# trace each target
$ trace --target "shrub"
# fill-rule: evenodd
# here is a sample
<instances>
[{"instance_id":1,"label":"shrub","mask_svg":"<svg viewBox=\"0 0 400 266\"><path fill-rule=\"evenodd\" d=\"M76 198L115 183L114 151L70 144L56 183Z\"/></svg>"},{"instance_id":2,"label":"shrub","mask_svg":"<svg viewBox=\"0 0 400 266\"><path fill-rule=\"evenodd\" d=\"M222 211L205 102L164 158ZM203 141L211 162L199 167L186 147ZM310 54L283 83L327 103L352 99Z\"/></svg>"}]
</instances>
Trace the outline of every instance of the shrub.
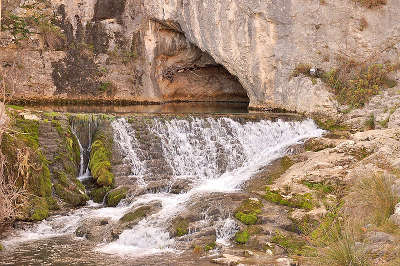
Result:
<instances>
[{"instance_id":1,"label":"shrub","mask_svg":"<svg viewBox=\"0 0 400 266\"><path fill-rule=\"evenodd\" d=\"M394 71L394 66L390 65L375 64L365 67L361 66L353 61L345 61L339 69L334 69L323 74L322 80L329 85L336 96L339 103L352 106L350 107L360 108L373 96L378 94L384 87L392 87L396 85L395 81L389 79L387 76L390 72Z\"/></svg>"},{"instance_id":2,"label":"shrub","mask_svg":"<svg viewBox=\"0 0 400 266\"><path fill-rule=\"evenodd\" d=\"M238 232L235 235L235 241L240 244L244 244L248 242L250 235L248 231L246 230Z\"/></svg>"},{"instance_id":3,"label":"shrub","mask_svg":"<svg viewBox=\"0 0 400 266\"><path fill-rule=\"evenodd\" d=\"M359 4L367 8L373 8L388 4L387 3L387 0L352 0Z\"/></svg>"}]
</instances>

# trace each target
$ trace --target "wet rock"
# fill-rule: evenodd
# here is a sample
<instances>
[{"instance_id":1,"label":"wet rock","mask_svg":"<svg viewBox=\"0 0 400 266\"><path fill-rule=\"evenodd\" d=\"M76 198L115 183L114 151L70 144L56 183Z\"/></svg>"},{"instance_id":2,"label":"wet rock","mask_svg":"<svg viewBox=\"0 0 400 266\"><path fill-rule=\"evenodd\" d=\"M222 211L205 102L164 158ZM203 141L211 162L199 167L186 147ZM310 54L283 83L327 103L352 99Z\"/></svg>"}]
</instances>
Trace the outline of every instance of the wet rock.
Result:
<instances>
[{"instance_id":1,"label":"wet rock","mask_svg":"<svg viewBox=\"0 0 400 266\"><path fill-rule=\"evenodd\" d=\"M81 225L76 229L75 234L76 236L80 237L84 237L90 241L92 241L97 243L106 242L110 242L114 239L113 238L111 233L112 225L109 220L101 219L88 219L84 221L83 221Z\"/></svg>"},{"instance_id":2,"label":"wet rock","mask_svg":"<svg viewBox=\"0 0 400 266\"><path fill-rule=\"evenodd\" d=\"M120 201L126 197L128 190L128 188L126 187L121 187L123 188L118 188L111 191L107 194L106 199L106 205L109 207L115 207L118 205Z\"/></svg>"},{"instance_id":3,"label":"wet rock","mask_svg":"<svg viewBox=\"0 0 400 266\"><path fill-rule=\"evenodd\" d=\"M190 190L191 188L191 182L190 180L180 179L175 181L174 181L172 185L171 184L170 192L174 194L177 194L184 193Z\"/></svg>"},{"instance_id":4,"label":"wet rock","mask_svg":"<svg viewBox=\"0 0 400 266\"><path fill-rule=\"evenodd\" d=\"M155 201L148 204L134 208L133 210L125 214L120 220L121 223L128 223L131 225L137 224L139 221L152 214L158 211L162 206L161 202L157 201Z\"/></svg>"},{"instance_id":5,"label":"wet rock","mask_svg":"<svg viewBox=\"0 0 400 266\"><path fill-rule=\"evenodd\" d=\"M223 254L221 258L212 259L211 261L214 263L224 265L238 265L241 261L245 259L244 257L241 257L228 254Z\"/></svg>"}]
</instances>

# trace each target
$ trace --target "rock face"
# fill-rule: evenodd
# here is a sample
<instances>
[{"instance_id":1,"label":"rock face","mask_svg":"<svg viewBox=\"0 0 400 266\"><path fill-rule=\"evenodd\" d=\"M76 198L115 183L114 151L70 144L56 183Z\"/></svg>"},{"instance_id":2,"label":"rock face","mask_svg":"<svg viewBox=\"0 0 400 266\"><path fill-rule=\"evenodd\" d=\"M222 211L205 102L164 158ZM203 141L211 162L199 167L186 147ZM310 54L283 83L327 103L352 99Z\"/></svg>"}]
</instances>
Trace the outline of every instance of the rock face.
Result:
<instances>
[{"instance_id":1,"label":"rock face","mask_svg":"<svg viewBox=\"0 0 400 266\"><path fill-rule=\"evenodd\" d=\"M342 1L332 0L323 1L313 0L306 3L289 0L281 1L233 0L228 2L220 0L195 1L191 0L128 0L32 1L4 1L3 13L10 12L17 17L5 17L3 25L8 31L2 31L0 60L3 68L13 68L18 75L13 79L16 98L59 100L60 99L112 101L148 101L161 102L181 100L208 101L250 101L250 108L282 108L287 110L336 116L338 106L326 85L318 79L312 79L303 76L293 77L294 68L302 63L327 71L339 66L344 62L363 62L367 64L390 62L397 63L399 52L398 39L400 6L393 0L382 6L368 9L351 0ZM44 23L28 23L26 27L16 32L12 30L13 20L29 21L40 16L46 18ZM352 114L356 119L362 115Z\"/></svg>"},{"instance_id":2,"label":"rock face","mask_svg":"<svg viewBox=\"0 0 400 266\"><path fill-rule=\"evenodd\" d=\"M109 1L103 0L67 1L18 1L12 4L5 2L5 10L13 15L6 16L4 26L6 30L0 34L0 56L1 66L6 72L18 74L7 76L7 81L10 85L10 92L16 100L33 101L63 101L67 100L80 101L148 101L155 102L178 101L248 101L246 93L237 79L208 55L187 41L182 32L148 18L144 14L139 1L129 0ZM15 21L22 23L20 29L14 30Z\"/></svg>"},{"instance_id":3,"label":"rock face","mask_svg":"<svg viewBox=\"0 0 400 266\"><path fill-rule=\"evenodd\" d=\"M367 10L352 1L309 1L305 2L293 1L255 1L234 0L229 2L218 0L192 1L187 0L181 1L143 0L147 15L158 20L178 25L189 41L208 53L219 63L226 67L230 73L238 77L241 83L246 90L250 99L250 107L275 107L305 112L320 111L334 111L335 103L329 99L329 94L324 85L290 77L296 64L305 63L327 70L335 66L342 56L355 61L395 60L398 54L398 43L392 38L399 33L398 20L399 4L389 1L387 5L374 10Z\"/></svg>"}]
</instances>

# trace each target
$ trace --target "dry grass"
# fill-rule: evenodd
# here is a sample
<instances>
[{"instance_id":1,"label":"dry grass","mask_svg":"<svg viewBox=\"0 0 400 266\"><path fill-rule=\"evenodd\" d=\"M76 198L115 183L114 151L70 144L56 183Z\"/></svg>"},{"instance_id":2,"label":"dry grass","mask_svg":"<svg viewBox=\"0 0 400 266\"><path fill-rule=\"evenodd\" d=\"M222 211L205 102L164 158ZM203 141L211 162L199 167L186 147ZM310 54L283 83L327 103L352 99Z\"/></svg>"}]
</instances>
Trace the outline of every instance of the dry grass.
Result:
<instances>
[{"instance_id":1,"label":"dry grass","mask_svg":"<svg viewBox=\"0 0 400 266\"><path fill-rule=\"evenodd\" d=\"M2 154L0 149L0 221L0 225L4 225L8 222L12 221L19 215L23 205L25 205L27 197L26 191L23 186L17 185L18 176L23 173L21 171L14 176L6 176L4 169L7 158ZM9 84L13 84L13 78L0 68L0 93L1 97L0 102L0 144L2 141L2 137L8 130L8 119L5 110L5 103L6 99L10 94L10 88L12 89ZM22 162L24 161L24 152L20 151L18 158L20 158ZM23 163L18 162L14 162L20 166L20 170L24 171ZM6 80L10 80L7 84Z\"/></svg>"},{"instance_id":2,"label":"dry grass","mask_svg":"<svg viewBox=\"0 0 400 266\"><path fill-rule=\"evenodd\" d=\"M355 184L349 196L348 203L349 212L353 213L353 215L357 213L356 219L365 221L365 223L371 223L380 226L386 223L391 214L393 214L395 207L399 200L398 196L393 192L392 187L394 180L393 176L382 174L375 174L371 176L363 178Z\"/></svg>"},{"instance_id":3,"label":"dry grass","mask_svg":"<svg viewBox=\"0 0 400 266\"><path fill-rule=\"evenodd\" d=\"M370 265L368 253L365 247L362 243L358 242L357 235L350 227L335 227L335 231L330 233L334 237L334 241L326 247L321 250L317 259L316 264L321 265L344 266L342 265L355 266L361 266Z\"/></svg>"}]
</instances>

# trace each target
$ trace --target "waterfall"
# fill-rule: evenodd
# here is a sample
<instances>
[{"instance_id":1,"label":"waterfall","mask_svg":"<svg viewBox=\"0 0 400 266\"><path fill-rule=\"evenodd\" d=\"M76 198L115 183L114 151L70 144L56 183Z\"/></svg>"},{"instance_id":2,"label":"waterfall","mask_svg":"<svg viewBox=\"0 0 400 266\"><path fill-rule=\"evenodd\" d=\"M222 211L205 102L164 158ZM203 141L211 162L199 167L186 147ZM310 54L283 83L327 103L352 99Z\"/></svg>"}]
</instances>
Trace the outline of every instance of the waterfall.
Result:
<instances>
[{"instance_id":1,"label":"waterfall","mask_svg":"<svg viewBox=\"0 0 400 266\"><path fill-rule=\"evenodd\" d=\"M171 238L168 228L173 219L189 208L193 202L200 202L211 195L226 195L240 190L242 185L263 167L275 160L286 155L290 146L300 143L308 138L321 136L323 132L312 120L296 121L266 121L268 120L242 122L229 118L202 118L190 117L185 119L170 118L166 119L145 119L131 123L122 118L113 121L111 125L114 133L114 142L123 157L123 163L129 166L130 176L137 184L138 189L148 186L153 182L165 182L171 186L176 183L183 182L188 186L185 190L173 193L169 190L163 190L157 193L152 190L143 190L139 195L125 200L114 208L105 208L101 205L90 202L87 206L73 211L65 216L53 216L46 220L21 233L19 237L13 239L8 243L72 234L84 219L94 218L109 219L115 224L125 214L140 206L157 203L158 208L150 215L120 234L116 241L98 246L96 250L101 252L133 256L142 256L179 249L179 238ZM231 213L224 213L217 217L210 218L205 210L201 226L215 228L218 245L228 245L238 229L236 222L230 217ZM87 151L80 142L81 154L90 150L89 145ZM81 175L85 164L81 158ZM189 237L197 232L191 230L188 236L181 238ZM203 209L198 212L203 216ZM89 127L89 139L91 134Z\"/></svg>"},{"instance_id":2,"label":"waterfall","mask_svg":"<svg viewBox=\"0 0 400 266\"><path fill-rule=\"evenodd\" d=\"M239 190L241 185L255 174L260 168L285 155L289 146L299 143L307 138L319 136L324 132L317 128L312 120L306 120L301 122L269 121L249 122L242 124L229 118L192 118L185 120L173 119L169 121L156 119L148 125L148 133L156 136L162 148L163 158L172 170L172 180L188 180L191 184L191 189L185 193L175 194L166 192L154 193L149 193L133 198L129 208L156 201L162 202L162 209L158 212L141 221L131 229L124 231L116 241L98 248L101 252L124 254L139 254L144 255L167 251L174 248L174 240L170 238L167 227L170 221L181 211L185 209L185 205L197 196L212 192L227 193ZM138 141L134 136L136 132L125 119L121 118L113 122L116 140L132 167L132 171L136 174L143 174L146 170L144 166L139 159L138 154L145 154L149 152L140 148ZM220 243L226 244L237 229L235 223L231 218L213 225L217 228L217 238ZM157 175L157 172L147 172L145 176ZM151 157L150 154L143 157Z\"/></svg>"}]
</instances>

